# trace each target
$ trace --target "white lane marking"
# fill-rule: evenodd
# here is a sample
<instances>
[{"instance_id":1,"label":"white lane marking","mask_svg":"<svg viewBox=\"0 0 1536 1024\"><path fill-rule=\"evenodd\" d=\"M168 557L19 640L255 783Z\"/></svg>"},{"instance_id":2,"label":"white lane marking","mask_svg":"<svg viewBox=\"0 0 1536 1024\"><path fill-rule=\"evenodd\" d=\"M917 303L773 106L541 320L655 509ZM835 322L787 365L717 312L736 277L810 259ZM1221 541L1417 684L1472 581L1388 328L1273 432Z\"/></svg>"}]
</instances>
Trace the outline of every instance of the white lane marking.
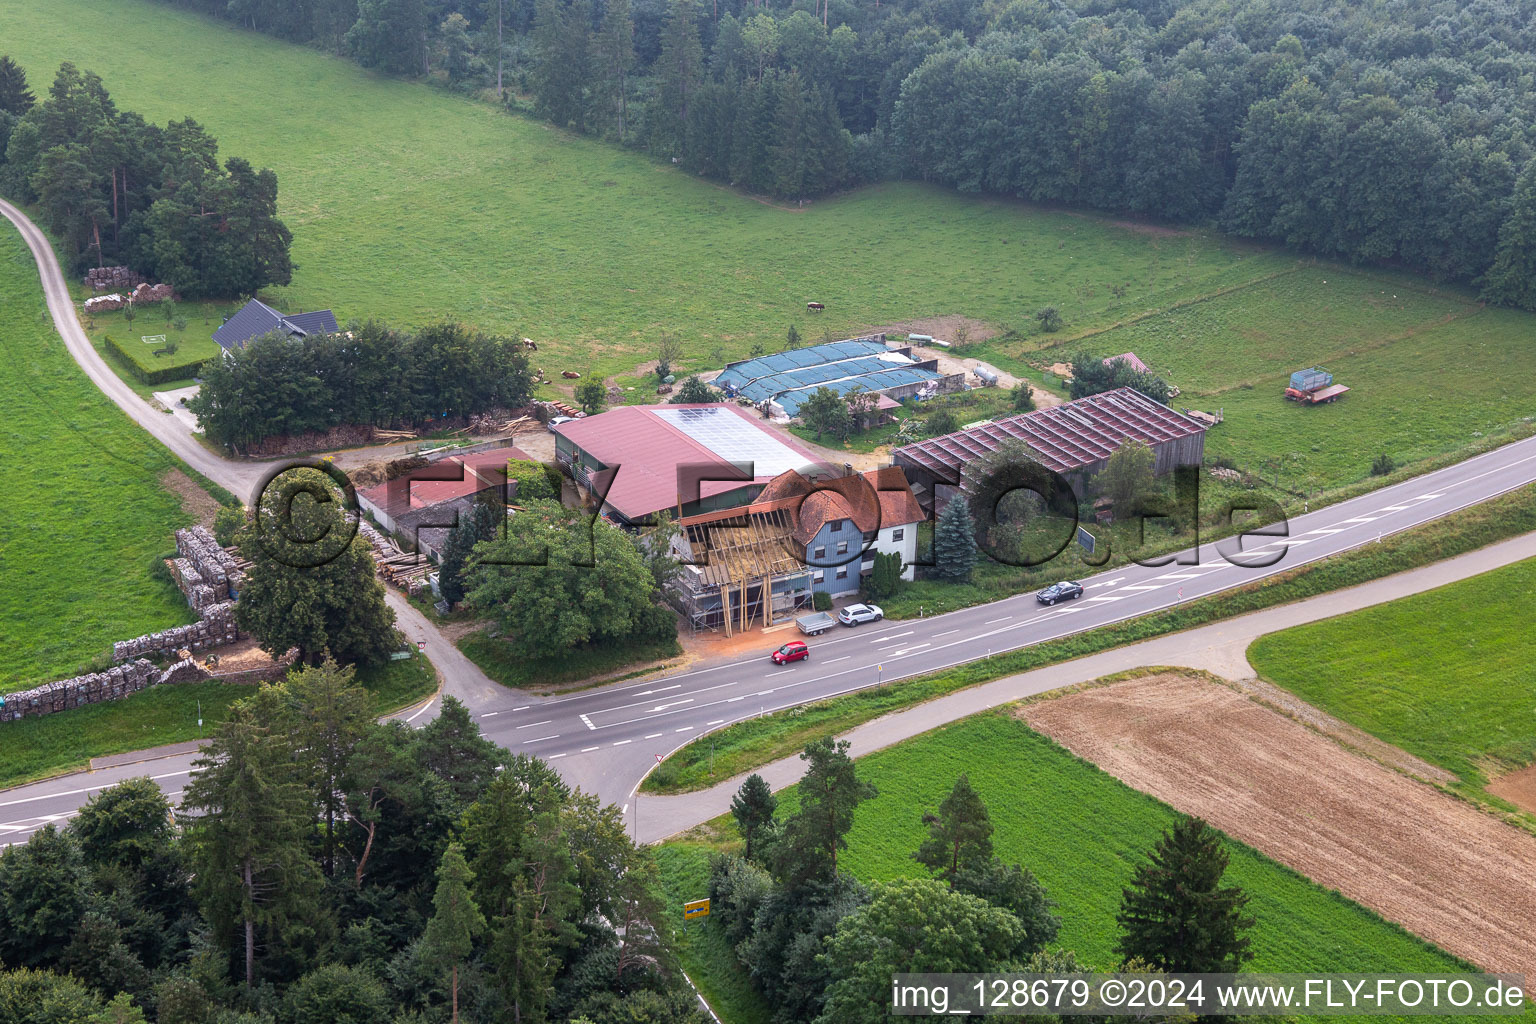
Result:
<instances>
[{"instance_id":1,"label":"white lane marking","mask_svg":"<svg viewBox=\"0 0 1536 1024\"><path fill-rule=\"evenodd\" d=\"M563 752L550 755L545 760L551 760L561 758L567 755L568 752Z\"/></svg>"},{"instance_id":2,"label":"white lane marking","mask_svg":"<svg viewBox=\"0 0 1536 1024\"><path fill-rule=\"evenodd\" d=\"M676 733L679 733L688 731L692 731L695 727L691 726L680 728L675 730Z\"/></svg>"},{"instance_id":3,"label":"white lane marking","mask_svg":"<svg viewBox=\"0 0 1536 1024\"><path fill-rule=\"evenodd\" d=\"M116 783L104 783L98 786L91 786L73 790L27 797L0 802L0 807L10 806L67 796L80 795L110 788ZM152 781L182 776L191 774L191 769L149 776Z\"/></svg>"},{"instance_id":4,"label":"white lane marking","mask_svg":"<svg viewBox=\"0 0 1536 1024\"><path fill-rule=\"evenodd\" d=\"M983 624L988 625L998 622L1006 621L1011 619L1015 616L1010 615L990 620L986 620Z\"/></svg>"},{"instance_id":5,"label":"white lane marking","mask_svg":"<svg viewBox=\"0 0 1536 1024\"><path fill-rule=\"evenodd\" d=\"M954 633L960 630L957 628L934 634L935 639Z\"/></svg>"},{"instance_id":6,"label":"white lane marking","mask_svg":"<svg viewBox=\"0 0 1536 1024\"><path fill-rule=\"evenodd\" d=\"M612 744L614 746L626 745L632 742L632 740L626 739L627 740L617 741Z\"/></svg>"},{"instance_id":7,"label":"white lane marking","mask_svg":"<svg viewBox=\"0 0 1536 1024\"><path fill-rule=\"evenodd\" d=\"M517 729L522 729L551 724L552 720L545 720L538 722L525 724L514 727Z\"/></svg>"},{"instance_id":8,"label":"white lane marking","mask_svg":"<svg viewBox=\"0 0 1536 1024\"><path fill-rule=\"evenodd\" d=\"M406 719L407 723L412 722L430 709L436 698L431 699L417 711Z\"/></svg>"},{"instance_id":9,"label":"white lane marking","mask_svg":"<svg viewBox=\"0 0 1536 1024\"><path fill-rule=\"evenodd\" d=\"M918 650L932 646L930 642L899 650L894 656L902 656Z\"/></svg>"},{"instance_id":10,"label":"white lane marking","mask_svg":"<svg viewBox=\"0 0 1536 1024\"><path fill-rule=\"evenodd\" d=\"M502 713L498 711L483 713L480 717L485 718L494 717Z\"/></svg>"},{"instance_id":11,"label":"white lane marking","mask_svg":"<svg viewBox=\"0 0 1536 1024\"><path fill-rule=\"evenodd\" d=\"M652 739L661 737L664 733L658 733L656 734L650 734L643 737L646 739Z\"/></svg>"},{"instance_id":12,"label":"white lane marking","mask_svg":"<svg viewBox=\"0 0 1536 1024\"><path fill-rule=\"evenodd\" d=\"M532 706L525 705L511 709L514 711L518 711L530 709L528 708Z\"/></svg>"},{"instance_id":13,"label":"white lane marking","mask_svg":"<svg viewBox=\"0 0 1536 1024\"><path fill-rule=\"evenodd\" d=\"M773 689L767 689L769 690L759 691L754 696L762 696L769 695L775 692Z\"/></svg>"},{"instance_id":14,"label":"white lane marking","mask_svg":"<svg viewBox=\"0 0 1536 1024\"><path fill-rule=\"evenodd\" d=\"M849 660L850 656L841 656L839 658L829 659L821 664L830 664L838 662L844 660Z\"/></svg>"},{"instance_id":15,"label":"white lane marking","mask_svg":"<svg viewBox=\"0 0 1536 1024\"><path fill-rule=\"evenodd\" d=\"M1180 580L1184 580L1198 578L1206 574L1204 573L1172 573L1155 577L1155 579Z\"/></svg>"},{"instance_id":16,"label":"white lane marking","mask_svg":"<svg viewBox=\"0 0 1536 1024\"><path fill-rule=\"evenodd\" d=\"M1348 524L1362 524L1376 521L1380 516L1361 516L1341 521Z\"/></svg>"},{"instance_id":17,"label":"white lane marking","mask_svg":"<svg viewBox=\"0 0 1536 1024\"><path fill-rule=\"evenodd\" d=\"M600 745L582 748L580 752L590 752L595 750L600 749Z\"/></svg>"},{"instance_id":18,"label":"white lane marking","mask_svg":"<svg viewBox=\"0 0 1536 1024\"><path fill-rule=\"evenodd\" d=\"M1107 586L1112 586L1122 581L1126 577L1117 577L1112 579L1086 584L1088 588Z\"/></svg>"},{"instance_id":19,"label":"white lane marking","mask_svg":"<svg viewBox=\"0 0 1536 1024\"><path fill-rule=\"evenodd\" d=\"M1136 585L1126 586L1120 589L1129 592L1147 591L1159 589L1170 584L1145 584L1141 585Z\"/></svg>"},{"instance_id":20,"label":"white lane marking","mask_svg":"<svg viewBox=\"0 0 1536 1024\"><path fill-rule=\"evenodd\" d=\"M594 730L597 728L591 721L587 714L581 714L579 717L582 722L586 725L589 730Z\"/></svg>"},{"instance_id":21,"label":"white lane marking","mask_svg":"<svg viewBox=\"0 0 1536 1024\"><path fill-rule=\"evenodd\" d=\"M681 688L682 684L678 683L671 686L663 687L644 691L634 694L634 696L646 696L669 691Z\"/></svg>"},{"instance_id":22,"label":"white lane marking","mask_svg":"<svg viewBox=\"0 0 1536 1024\"><path fill-rule=\"evenodd\" d=\"M559 734L552 734L554 735L545 736L523 741L525 743L536 743L554 739L559 737Z\"/></svg>"},{"instance_id":23,"label":"white lane marking","mask_svg":"<svg viewBox=\"0 0 1536 1024\"><path fill-rule=\"evenodd\" d=\"M707 726L712 726L721 724L726 720L715 720L707 723L706 722Z\"/></svg>"},{"instance_id":24,"label":"white lane marking","mask_svg":"<svg viewBox=\"0 0 1536 1024\"><path fill-rule=\"evenodd\" d=\"M906 636L912 635L916 630L906 630L908 631L872 639L869 643L876 644Z\"/></svg>"},{"instance_id":25,"label":"white lane marking","mask_svg":"<svg viewBox=\"0 0 1536 1024\"><path fill-rule=\"evenodd\" d=\"M1380 512L1391 512L1404 510L1409 506L1403 505L1393 505L1376 510Z\"/></svg>"},{"instance_id":26,"label":"white lane marking","mask_svg":"<svg viewBox=\"0 0 1536 1024\"><path fill-rule=\"evenodd\" d=\"M1319 535L1326 536L1344 532L1344 528L1320 528L1307 531L1308 535L1314 534Z\"/></svg>"},{"instance_id":27,"label":"white lane marking","mask_svg":"<svg viewBox=\"0 0 1536 1024\"><path fill-rule=\"evenodd\" d=\"M661 704L651 708L649 713L658 713L670 708L695 702L695 698L688 698L682 700Z\"/></svg>"},{"instance_id":28,"label":"white lane marking","mask_svg":"<svg viewBox=\"0 0 1536 1024\"><path fill-rule=\"evenodd\" d=\"M736 697L729 698L724 702L728 703L735 702L745 699L743 696L738 696Z\"/></svg>"},{"instance_id":29,"label":"white lane marking","mask_svg":"<svg viewBox=\"0 0 1536 1024\"><path fill-rule=\"evenodd\" d=\"M1414 500L1418 501L1427 500L1438 498L1444 495L1436 492L1431 494L1419 495Z\"/></svg>"},{"instance_id":30,"label":"white lane marking","mask_svg":"<svg viewBox=\"0 0 1536 1024\"><path fill-rule=\"evenodd\" d=\"M1088 602L1109 602L1127 599L1131 595L1125 594L1119 595L1107 595L1088 598Z\"/></svg>"}]
</instances>

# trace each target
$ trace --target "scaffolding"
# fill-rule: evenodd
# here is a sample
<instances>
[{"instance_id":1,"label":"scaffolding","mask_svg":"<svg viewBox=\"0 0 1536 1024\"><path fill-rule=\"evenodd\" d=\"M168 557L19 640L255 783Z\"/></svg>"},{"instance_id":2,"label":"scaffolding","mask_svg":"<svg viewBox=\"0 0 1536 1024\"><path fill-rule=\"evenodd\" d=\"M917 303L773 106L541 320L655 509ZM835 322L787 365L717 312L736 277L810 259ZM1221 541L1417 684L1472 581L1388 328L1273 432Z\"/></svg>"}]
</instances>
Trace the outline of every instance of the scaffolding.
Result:
<instances>
[{"instance_id":1,"label":"scaffolding","mask_svg":"<svg viewBox=\"0 0 1536 1024\"><path fill-rule=\"evenodd\" d=\"M722 629L727 637L750 628L758 621L766 628L811 602L810 570L797 550L790 502L778 502L731 512L707 514L680 521L690 558L680 574L677 594L695 632L701 629Z\"/></svg>"}]
</instances>

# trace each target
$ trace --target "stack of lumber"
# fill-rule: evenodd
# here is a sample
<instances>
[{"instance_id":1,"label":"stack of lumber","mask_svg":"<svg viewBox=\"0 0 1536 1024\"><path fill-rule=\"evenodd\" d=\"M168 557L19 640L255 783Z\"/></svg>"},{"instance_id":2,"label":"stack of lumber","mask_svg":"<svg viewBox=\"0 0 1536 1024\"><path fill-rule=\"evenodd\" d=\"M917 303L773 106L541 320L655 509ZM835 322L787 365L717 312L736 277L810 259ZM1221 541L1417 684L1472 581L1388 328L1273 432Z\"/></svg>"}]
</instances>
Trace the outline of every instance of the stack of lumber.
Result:
<instances>
[{"instance_id":1,"label":"stack of lumber","mask_svg":"<svg viewBox=\"0 0 1536 1024\"><path fill-rule=\"evenodd\" d=\"M374 427L374 439L384 441L400 441L414 439L418 436L415 431L405 430L386 430Z\"/></svg>"}]
</instances>

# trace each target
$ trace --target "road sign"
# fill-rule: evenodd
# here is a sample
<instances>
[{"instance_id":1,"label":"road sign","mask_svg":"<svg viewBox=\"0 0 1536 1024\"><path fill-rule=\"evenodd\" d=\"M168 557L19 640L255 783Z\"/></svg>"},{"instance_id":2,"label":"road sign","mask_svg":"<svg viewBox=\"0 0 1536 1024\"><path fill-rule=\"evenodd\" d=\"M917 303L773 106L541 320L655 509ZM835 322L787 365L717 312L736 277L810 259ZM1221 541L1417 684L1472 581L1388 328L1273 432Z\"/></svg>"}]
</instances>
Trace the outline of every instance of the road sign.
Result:
<instances>
[{"instance_id":1,"label":"road sign","mask_svg":"<svg viewBox=\"0 0 1536 1024\"><path fill-rule=\"evenodd\" d=\"M417 641L417 650L421 652L425 652L426 648L426 641Z\"/></svg>"},{"instance_id":2,"label":"road sign","mask_svg":"<svg viewBox=\"0 0 1536 1024\"><path fill-rule=\"evenodd\" d=\"M663 755L659 753L655 755L656 761L658 765L663 761Z\"/></svg>"},{"instance_id":3,"label":"road sign","mask_svg":"<svg viewBox=\"0 0 1536 1024\"><path fill-rule=\"evenodd\" d=\"M1078 526L1076 532L1076 541L1090 554L1094 553L1096 540L1094 536L1081 526Z\"/></svg>"},{"instance_id":4,"label":"road sign","mask_svg":"<svg viewBox=\"0 0 1536 1024\"><path fill-rule=\"evenodd\" d=\"M710 916L710 898L706 898L684 903L684 921Z\"/></svg>"}]
</instances>

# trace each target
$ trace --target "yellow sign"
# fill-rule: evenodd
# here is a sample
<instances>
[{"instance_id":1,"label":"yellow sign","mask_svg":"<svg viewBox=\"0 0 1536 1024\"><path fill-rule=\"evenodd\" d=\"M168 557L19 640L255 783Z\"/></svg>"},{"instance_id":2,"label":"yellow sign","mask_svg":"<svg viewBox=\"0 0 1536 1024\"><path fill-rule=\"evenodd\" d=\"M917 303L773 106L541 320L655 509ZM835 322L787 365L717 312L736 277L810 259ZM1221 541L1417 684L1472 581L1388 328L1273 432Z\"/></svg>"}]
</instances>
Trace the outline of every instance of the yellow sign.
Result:
<instances>
[{"instance_id":1,"label":"yellow sign","mask_svg":"<svg viewBox=\"0 0 1536 1024\"><path fill-rule=\"evenodd\" d=\"M710 900L707 898L684 903L684 921L710 916Z\"/></svg>"}]
</instances>

